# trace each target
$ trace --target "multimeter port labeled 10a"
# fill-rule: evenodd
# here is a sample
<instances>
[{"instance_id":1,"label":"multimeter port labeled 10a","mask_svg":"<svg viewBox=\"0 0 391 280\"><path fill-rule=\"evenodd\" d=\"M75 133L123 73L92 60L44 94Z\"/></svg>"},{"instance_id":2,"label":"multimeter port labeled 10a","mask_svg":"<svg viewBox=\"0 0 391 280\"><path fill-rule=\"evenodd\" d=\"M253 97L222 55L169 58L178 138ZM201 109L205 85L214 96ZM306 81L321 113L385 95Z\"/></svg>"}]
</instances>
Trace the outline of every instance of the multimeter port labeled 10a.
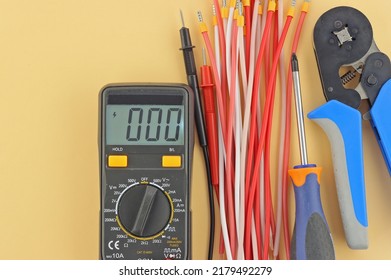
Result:
<instances>
[{"instance_id":1,"label":"multimeter port labeled 10a","mask_svg":"<svg viewBox=\"0 0 391 280\"><path fill-rule=\"evenodd\" d=\"M100 259L111 259L138 260L191 259L190 227L191 226L190 201L191 168L194 142L193 115L193 93L188 86L180 84L115 84L106 86L100 91L99 120L100 189L101 193L100 210Z\"/></svg>"}]
</instances>

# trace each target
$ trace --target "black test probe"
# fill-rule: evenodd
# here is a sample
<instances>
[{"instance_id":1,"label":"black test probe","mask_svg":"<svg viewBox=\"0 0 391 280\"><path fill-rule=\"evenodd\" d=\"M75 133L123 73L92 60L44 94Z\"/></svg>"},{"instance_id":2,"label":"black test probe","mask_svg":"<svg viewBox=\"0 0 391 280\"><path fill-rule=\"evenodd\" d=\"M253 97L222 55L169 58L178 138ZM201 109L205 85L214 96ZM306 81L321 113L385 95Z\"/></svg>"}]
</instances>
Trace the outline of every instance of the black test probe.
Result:
<instances>
[{"instance_id":1,"label":"black test probe","mask_svg":"<svg viewBox=\"0 0 391 280\"><path fill-rule=\"evenodd\" d=\"M199 142L203 150L208 184L208 190L210 214L210 226L209 241L208 258L210 261L213 257L214 238L215 222L214 204L213 195L213 188L211 176L209 156L208 155L208 150L203 110L201 104L198 79L197 76L196 67L193 50L194 46L192 44L189 29L185 27L182 11L180 12L182 23L182 27L180 31L181 42L183 54L187 78L189 86L191 87L194 93L195 120Z\"/></svg>"}]
</instances>

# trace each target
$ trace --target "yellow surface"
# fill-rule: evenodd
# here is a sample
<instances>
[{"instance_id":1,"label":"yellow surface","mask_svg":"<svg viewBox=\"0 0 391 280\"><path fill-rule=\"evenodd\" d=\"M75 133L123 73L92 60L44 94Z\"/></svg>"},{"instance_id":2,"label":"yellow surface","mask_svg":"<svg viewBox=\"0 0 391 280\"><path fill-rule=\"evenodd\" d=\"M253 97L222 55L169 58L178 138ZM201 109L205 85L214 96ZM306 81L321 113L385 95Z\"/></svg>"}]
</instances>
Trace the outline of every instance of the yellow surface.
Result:
<instances>
[{"instance_id":1,"label":"yellow surface","mask_svg":"<svg viewBox=\"0 0 391 280\"><path fill-rule=\"evenodd\" d=\"M181 167L181 156L163 156L162 159L162 166L165 167Z\"/></svg>"},{"instance_id":2,"label":"yellow surface","mask_svg":"<svg viewBox=\"0 0 391 280\"><path fill-rule=\"evenodd\" d=\"M109 155L108 158L108 167L127 167L128 163L128 157L125 155Z\"/></svg>"},{"instance_id":3,"label":"yellow surface","mask_svg":"<svg viewBox=\"0 0 391 280\"><path fill-rule=\"evenodd\" d=\"M0 259L97 259L99 247L99 173L97 140L98 130L98 92L105 84L120 82L186 82L178 29L182 26L178 9L183 11L186 25L190 28L198 65L201 65L202 38L199 33L196 12L202 9L205 21L211 24L211 0L194 1L184 0L148 1L66 0L5 1L0 0L0 75L1 91L0 114L1 133L0 142L0 224ZM346 246L337 200L328 140L320 127L306 118L306 125L309 159L323 168L321 191L325 214L329 221L338 259L391 259L391 181L369 123L364 122L363 137L369 225L369 250L353 251ZM302 78L303 106L307 112L325 103L312 47L312 31L316 21L322 13L337 5L353 6L364 12L371 22L378 47L391 56L390 21L391 1L347 0L313 0L304 28L298 54ZM193 224L193 258L204 259L207 253L208 218L206 182L201 150L196 139L194 159L192 194ZM291 166L299 162L295 123L292 130L292 145ZM294 207L292 187L290 187L290 220L293 225ZM276 147L273 148L272 167L276 166ZM292 33L289 33L287 45L290 49ZM292 23L296 25L299 12ZM299 10L303 1L297 1ZM273 132L279 131L277 124Z\"/></svg>"}]
</instances>

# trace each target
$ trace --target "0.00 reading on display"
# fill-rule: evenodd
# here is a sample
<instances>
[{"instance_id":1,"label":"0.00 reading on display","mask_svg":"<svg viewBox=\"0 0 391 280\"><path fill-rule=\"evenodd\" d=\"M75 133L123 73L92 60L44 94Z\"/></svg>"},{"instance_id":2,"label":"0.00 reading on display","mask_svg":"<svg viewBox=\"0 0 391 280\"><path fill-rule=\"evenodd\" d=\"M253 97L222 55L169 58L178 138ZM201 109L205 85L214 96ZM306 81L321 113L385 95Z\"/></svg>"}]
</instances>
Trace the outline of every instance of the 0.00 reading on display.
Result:
<instances>
[{"instance_id":1,"label":"0.00 reading on display","mask_svg":"<svg viewBox=\"0 0 391 280\"><path fill-rule=\"evenodd\" d=\"M108 145L182 145L184 140L184 122L183 105L107 105L106 116L106 139Z\"/></svg>"}]
</instances>

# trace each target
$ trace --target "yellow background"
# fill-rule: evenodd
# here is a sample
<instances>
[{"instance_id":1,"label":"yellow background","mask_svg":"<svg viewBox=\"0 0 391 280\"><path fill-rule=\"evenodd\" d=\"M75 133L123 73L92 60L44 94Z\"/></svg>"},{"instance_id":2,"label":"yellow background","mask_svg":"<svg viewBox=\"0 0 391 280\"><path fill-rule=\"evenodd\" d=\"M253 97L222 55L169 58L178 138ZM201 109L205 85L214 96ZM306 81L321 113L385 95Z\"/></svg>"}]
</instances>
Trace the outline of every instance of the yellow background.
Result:
<instances>
[{"instance_id":1,"label":"yellow background","mask_svg":"<svg viewBox=\"0 0 391 280\"><path fill-rule=\"evenodd\" d=\"M181 26L179 9L183 9L186 25L190 28L198 64L200 63L202 41L197 27L196 10L201 9L210 24L211 1L169 0L134 1L128 0L66 0L20 0L8 1L0 0L0 7L0 255L0 259L97 259L99 248L99 175L97 137L98 119L98 92L106 83L125 82L186 82L178 30ZM391 181L375 138L368 123L363 125L365 169L369 223L369 250L351 251L345 241L340 217L327 137L316 124L306 119L309 159L324 168L321 184L323 205L335 243L337 259L391 259ZM298 52L301 69L304 108L307 112L323 104L324 100L312 47L312 32L315 22L323 12L338 5L353 6L362 11L371 21L378 48L391 56L390 19L391 2L362 0L326 1L314 0L307 18ZM205 259L207 250L208 216L205 174L200 150L196 139L192 191L193 225L193 259ZM291 166L299 161L295 124L293 122ZM290 207L291 225L294 217L294 199L291 191ZM286 46L290 49L292 30Z\"/></svg>"}]
</instances>

